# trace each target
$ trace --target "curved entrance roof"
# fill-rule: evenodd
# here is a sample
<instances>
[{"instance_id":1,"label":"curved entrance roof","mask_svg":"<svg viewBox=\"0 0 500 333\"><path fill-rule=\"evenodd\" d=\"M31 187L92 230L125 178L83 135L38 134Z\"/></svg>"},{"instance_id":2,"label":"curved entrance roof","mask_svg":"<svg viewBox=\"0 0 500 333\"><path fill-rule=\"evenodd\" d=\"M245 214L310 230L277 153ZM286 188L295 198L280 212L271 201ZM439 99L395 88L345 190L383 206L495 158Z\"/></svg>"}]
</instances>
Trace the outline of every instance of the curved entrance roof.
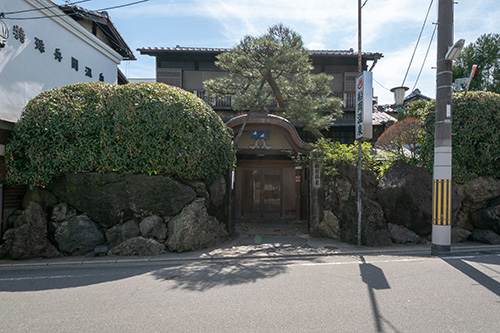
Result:
<instances>
[{"instance_id":1,"label":"curved entrance roof","mask_svg":"<svg viewBox=\"0 0 500 333\"><path fill-rule=\"evenodd\" d=\"M294 155L298 153L304 153L312 147L300 138L295 128L289 121L282 117L265 113L253 113L250 114L243 133L238 143L238 152L245 154L264 154L268 155L281 154ZM244 122L247 115L241 115L228 121L226 125L233 129L235 135L239 131Z\"/></svg>"}]
</instances>

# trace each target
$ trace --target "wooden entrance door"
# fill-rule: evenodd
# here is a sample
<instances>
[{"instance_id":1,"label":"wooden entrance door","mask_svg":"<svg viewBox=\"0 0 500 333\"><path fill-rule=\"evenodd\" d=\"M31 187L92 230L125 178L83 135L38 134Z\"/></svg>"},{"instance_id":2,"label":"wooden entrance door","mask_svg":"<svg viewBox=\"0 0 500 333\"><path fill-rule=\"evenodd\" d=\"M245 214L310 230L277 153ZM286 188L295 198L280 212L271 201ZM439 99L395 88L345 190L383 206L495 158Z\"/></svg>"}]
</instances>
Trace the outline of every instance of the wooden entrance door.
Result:
<instances>
[{"instance_id":1,"label":"wooden entrance door","mask_svg":"<svg viewBox=\"0 0 500 333\"><path fill-rule=\"evenodd\" d=\"M243 179L243 189L242 187L243 198L242 203L243 217L251 220L262 219L276 220L280 218L282 214L282 180L280 168L256 168L244 170Z\"/></svg>"},{"instance_id":2,"label":"wooden entrance door","mask_svg":"<svg viewBox=\"0 0 500 333\"><path fill-rule=\"evenodd\" d=\"M247 220L275 221L281 218L292 219L296 218L299 210L296 205L301 203L297 199L298 192L296 188L295 167L293 161L283 160L239 160L236 169L236 214Z\"/></svg>"}]
</instances>

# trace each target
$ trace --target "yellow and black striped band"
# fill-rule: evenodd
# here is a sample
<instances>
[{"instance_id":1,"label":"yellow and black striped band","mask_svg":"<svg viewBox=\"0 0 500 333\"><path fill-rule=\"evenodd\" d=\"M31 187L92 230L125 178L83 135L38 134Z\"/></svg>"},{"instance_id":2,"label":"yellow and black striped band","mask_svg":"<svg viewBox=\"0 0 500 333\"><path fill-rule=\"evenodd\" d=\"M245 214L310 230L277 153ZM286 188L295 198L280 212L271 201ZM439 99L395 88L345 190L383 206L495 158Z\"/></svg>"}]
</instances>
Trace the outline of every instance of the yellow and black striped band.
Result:
<instances>
[{"instance_id":1,"label":"yellow and black striped band","mask_svg":"<svg viewBox=\"0 0 500 333\"><path fill-rule=\"evenodd\" d=\"M451 224L451 179L434 179L433 186L433 225L450 226Z\"/></svg>"}]
</instances>

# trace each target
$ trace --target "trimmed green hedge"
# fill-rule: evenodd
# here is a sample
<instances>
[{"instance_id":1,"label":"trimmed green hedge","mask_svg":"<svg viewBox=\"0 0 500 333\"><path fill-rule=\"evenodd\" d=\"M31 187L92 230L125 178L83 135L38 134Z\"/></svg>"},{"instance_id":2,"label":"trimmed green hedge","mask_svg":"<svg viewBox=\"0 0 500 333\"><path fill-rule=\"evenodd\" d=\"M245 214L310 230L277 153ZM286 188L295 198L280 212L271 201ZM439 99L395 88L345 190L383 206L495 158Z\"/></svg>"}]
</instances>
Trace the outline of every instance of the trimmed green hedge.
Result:
<instances>
[{"instance_id":1,"label":"trimmed green hedge","mask_svg":"<svg viewBox=\"0 0 500 333\"><path fill-rule=\"evenodd\" d=\"M452 177L454 182L463 183L480 176L488 176L500 179L500 136L498 132L500 128L500 95L488 92L469 92L465 97L463 93L453 94L452 147L453 156L452 167ZM432 172L434 154L434 130L435 120L434 113L428 111L435 105L433 101L422 107L424 123L424 135L421 150L421 158L425 166Z\"/></svg>"},{"instance_id":2,"label":"trimmed green hedge","mask_svg":"<svg viewBox=\"0 0 500 333\"><path fill-rule=\"evenodd\" d=\"M76 84L43 92L29 102L15 127L12 140L7 146L8 183L25 183L37 186L45 186L53 178L69 173L76 173L85 171L158 174L168 175L179 179L211 181L217 176L226 172L235 160L230 131L212 109L200 99L181 89L158 83L137 83L120 86L97 82Z\"/></svg>"}]
</instances>

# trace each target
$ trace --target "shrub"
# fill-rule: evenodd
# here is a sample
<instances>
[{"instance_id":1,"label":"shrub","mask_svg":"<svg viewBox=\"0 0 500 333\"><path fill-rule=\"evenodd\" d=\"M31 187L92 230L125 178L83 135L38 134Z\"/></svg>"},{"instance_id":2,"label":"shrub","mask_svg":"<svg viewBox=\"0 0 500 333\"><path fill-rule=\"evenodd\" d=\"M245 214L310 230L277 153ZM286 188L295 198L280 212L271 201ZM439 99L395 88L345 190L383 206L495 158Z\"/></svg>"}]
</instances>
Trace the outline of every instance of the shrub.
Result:
<instances>
[{"instance_id":1,"label":"shrub","mask_svg":"<svg viewBox=\"0 0 500 333\"><path fill-rule=\"evenodd\" d=\"M500 179L500 137L497 132L500 127L500 95L488 92L470 92L466 95L462 94L453 94L452 119L452 150L453 154L452 167L452 175L454 182L463 183L480 176L488 176ZM434 130L435 120L434 113L430 112L424 119L424 135L421 152L421 157L424 164L432 171L434 155Z\"/></svg>"},{"instance_id":2,"label":"shrub","mask_svg":"<svg viewBox=\"0 0 500 333\"><path fill-rule=\"evenodd\" d=\"M401 159L407 162L412 162L416 160L419 147L421 142L422 132L421 120L414 118L405 118L397 122L392 125L383 132L376 142L375 147L380 148L395 153L399 159Z\"/></svg>"},{"instance_id":3,"label":"shrub","mask_svg":"<svg viewBox=\"0 0 500 333\"><path fill-rule=\"evenodd\" d=\"M358 143L350 144L343 144L329 140L319 139L313 146L315 149L313 154L321 163L326 176L332 178L338 174L337 168L340 162L344 162L352 164L357 164L358 158ZM384 171L388 168L394 159L393 156L385 156L375 155L371 144L367 142L362 142L362 156L361 161L362 169L370 170L378 176L382 175Z\"/></svg>"},{"instance_id":4,"label":"shrub","mask_svg":"<svg viewBox=\"0 0 500 333\"><path fill-rule=\"evenodd\" d=\"M12 141L7 145L8 182L13 183L26 183L37 186L45 186L52 178L66 174L89 171L131 173L164 174L180 179L210 181L227 170L234 163L235 155L232 148L230 131L212 109L200 99L181 89L157 83L138 83L120 86L97 82L76 84L43 92L29 102L14 130Z\"/></svg>"}]
</instances>

